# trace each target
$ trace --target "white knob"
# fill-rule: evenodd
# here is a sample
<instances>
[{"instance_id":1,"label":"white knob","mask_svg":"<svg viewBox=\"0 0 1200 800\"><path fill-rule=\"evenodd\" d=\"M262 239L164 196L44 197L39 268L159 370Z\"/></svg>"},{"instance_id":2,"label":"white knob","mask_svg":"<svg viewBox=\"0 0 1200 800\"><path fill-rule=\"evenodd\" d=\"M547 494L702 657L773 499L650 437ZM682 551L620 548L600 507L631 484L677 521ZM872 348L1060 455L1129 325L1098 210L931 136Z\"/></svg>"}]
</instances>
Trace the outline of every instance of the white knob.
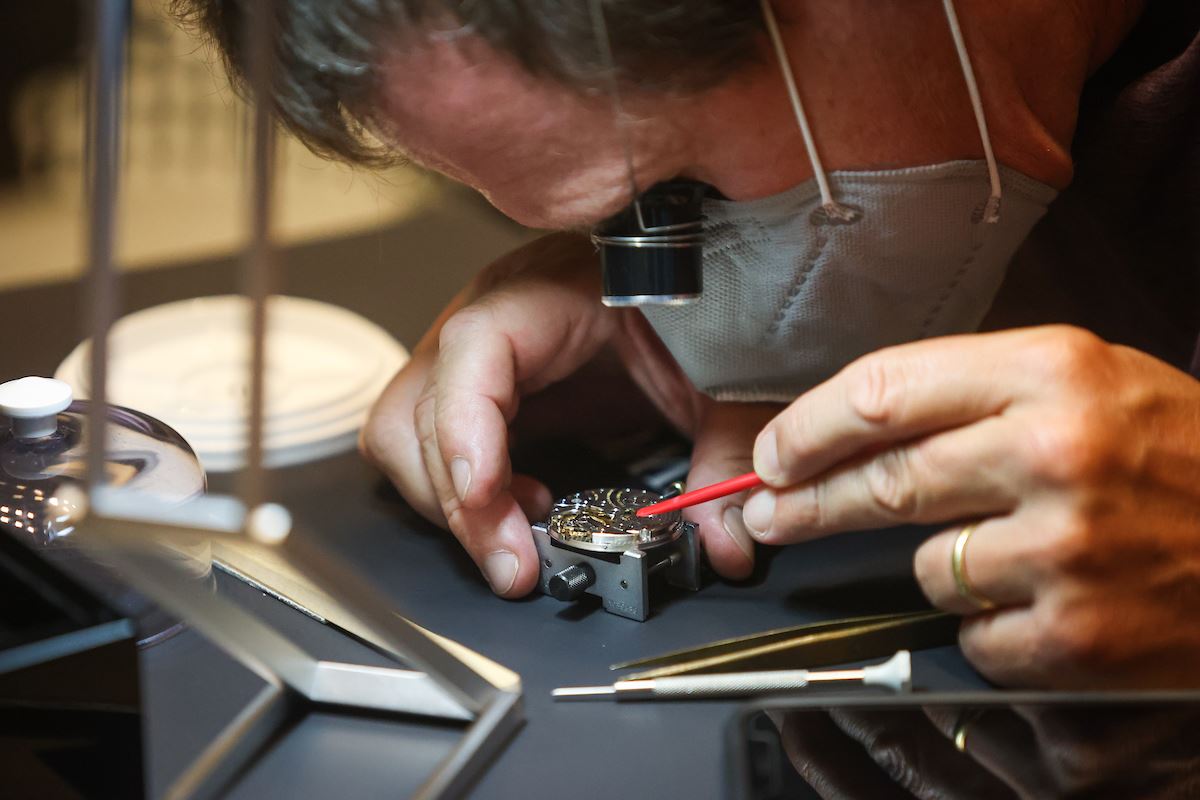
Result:
<instances>
[{"instance_id":1,"label":"white knob","mask_svg":"<svg viewBox=\"0 0 1200 800\"><path fill-rule=\"evenodd\" d=\"M67 409L73 400L72 388L66 383L56 379L30 376L0 384L0 413L11 418L13 434L18 438L27 439L49 436L57 431L57 414Z\"/></svg>"},{"instance_id":2,"label":"white knob","mask_svg":"<svg viewBox=\"0 0 1200 800\"><path fill-rule=\"evenodd\" d=\"M884 686L898 692L906 692L912 690L912 674L911 653L906 650L900 650L888 661L878 665L864 667L863 672L863 683L869 685L877 685Z\"/></svg>"}]
</instances>

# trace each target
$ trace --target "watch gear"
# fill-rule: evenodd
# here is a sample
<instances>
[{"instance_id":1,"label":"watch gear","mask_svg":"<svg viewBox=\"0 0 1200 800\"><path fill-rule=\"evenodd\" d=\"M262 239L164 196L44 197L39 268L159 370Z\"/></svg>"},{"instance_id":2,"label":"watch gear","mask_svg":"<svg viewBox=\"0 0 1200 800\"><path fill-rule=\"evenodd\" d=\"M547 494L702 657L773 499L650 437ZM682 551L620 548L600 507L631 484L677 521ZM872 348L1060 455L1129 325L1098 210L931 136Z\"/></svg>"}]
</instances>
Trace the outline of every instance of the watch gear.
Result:
<instances>
[{"instance_id":1,"label":"watch gear","mask_svg":"<svg viewBox=\"0 0 1200 800\"><path fill-rule=\"evenodd\" d=\"M633 548L653 547L674 540L681 532L682 516L678 511L641 518L636 516L637 510L662 499L656 494L645 490L607 488L582 491L561 499L552 508L548 522L549 533L555 539L571 546L591 550L620 552Z\"/></svg>"}]
</instances>

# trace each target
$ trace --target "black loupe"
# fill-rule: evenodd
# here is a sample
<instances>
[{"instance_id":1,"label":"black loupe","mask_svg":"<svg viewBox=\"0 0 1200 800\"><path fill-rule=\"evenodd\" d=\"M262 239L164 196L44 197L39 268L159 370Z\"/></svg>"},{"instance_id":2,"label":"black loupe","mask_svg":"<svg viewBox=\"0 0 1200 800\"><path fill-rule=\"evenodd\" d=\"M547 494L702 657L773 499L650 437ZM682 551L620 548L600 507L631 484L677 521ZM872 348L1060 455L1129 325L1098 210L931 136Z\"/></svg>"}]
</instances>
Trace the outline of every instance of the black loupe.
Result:
<instances>
[{"instance_id":1,"label":"black loupe","mask_svg":"<svg viewBox=\"0 0 1200 800\"><path fill-rule=\"evenodd\" d=\"M702 205L706 187L696 182L676 181L654 185L624 210L595 227L591 239L600 249L603 289L602 302L608 306L669 305L688 303L699 298L702 290L703 224Z\"/></svg>"}]
</instances>

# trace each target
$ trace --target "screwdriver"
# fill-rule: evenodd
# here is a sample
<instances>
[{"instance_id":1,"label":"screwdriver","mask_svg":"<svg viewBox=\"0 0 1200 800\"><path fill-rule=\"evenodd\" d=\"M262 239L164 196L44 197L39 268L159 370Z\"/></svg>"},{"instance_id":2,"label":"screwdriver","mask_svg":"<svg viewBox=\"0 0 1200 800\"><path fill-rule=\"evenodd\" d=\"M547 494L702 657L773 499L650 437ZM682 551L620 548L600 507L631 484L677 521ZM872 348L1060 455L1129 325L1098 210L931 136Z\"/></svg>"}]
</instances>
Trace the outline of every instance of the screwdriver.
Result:
<instances>
[{"instance_id":1,"label":"screwdriver","mask_svg":"<svg viewBox=\"0 0 1200 800\"><path fill-rule=\"evenodd\" d=\"M552 695L555 700L573 700L614 699L619 701L634 700L677 700L744 697L789 692L810 688L817 684L847 683L869 686L882 686L896 692L910 691L912 687L911 653L902 649L885 663L854 669L814 671L801 669L673 676L649 679L623 680L610 685L554 688Z\"/></svg>"},{"instance_id":2,"label":"screwdriver","mask_svg":"<svg viewBox=\"0 0 1200 800\"><path fill-rule=\"evenodd\" d=\"M636 517L644 517L678 510L763 485L762 479L753 471L712 485L684 493L668 499L643 507L636 512Z\"/></svg>"}]
</instances>

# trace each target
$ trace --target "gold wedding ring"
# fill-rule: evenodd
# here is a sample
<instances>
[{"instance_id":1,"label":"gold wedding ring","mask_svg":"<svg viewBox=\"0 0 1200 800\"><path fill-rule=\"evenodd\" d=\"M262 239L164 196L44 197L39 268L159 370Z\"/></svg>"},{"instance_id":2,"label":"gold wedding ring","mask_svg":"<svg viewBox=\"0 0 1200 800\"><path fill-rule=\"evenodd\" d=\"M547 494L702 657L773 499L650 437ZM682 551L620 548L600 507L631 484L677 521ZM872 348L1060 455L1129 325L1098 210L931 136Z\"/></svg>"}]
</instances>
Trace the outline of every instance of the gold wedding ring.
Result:
<instances>
[{"instance_id":1,"label":"gold wedding ring","mask_svg":"<svg viewBox=\"0 0 1200 800\"><path fill-rule=\"evenodd\" d=\"M976 590L970 582L965 561L966 547L970 537L978 527L978 523L972 523L963 527L958 534L953 545L951 557L951 567L958 593L961 597L980 611L985 611L994 608L996 604Z\"/></svg>"},{"instance_id":2,"label":"gold wedding ring","mask_svg":"<svg viewBox=\"0 0 1200 800\"><path fill-rule=\"evenodd\" d=\"M963 709L960 714L954 725L951 737L955 748L959 753L966 753L968 726L978 718L978 713L968 709Z\"/></svg>"}]
</instances>

